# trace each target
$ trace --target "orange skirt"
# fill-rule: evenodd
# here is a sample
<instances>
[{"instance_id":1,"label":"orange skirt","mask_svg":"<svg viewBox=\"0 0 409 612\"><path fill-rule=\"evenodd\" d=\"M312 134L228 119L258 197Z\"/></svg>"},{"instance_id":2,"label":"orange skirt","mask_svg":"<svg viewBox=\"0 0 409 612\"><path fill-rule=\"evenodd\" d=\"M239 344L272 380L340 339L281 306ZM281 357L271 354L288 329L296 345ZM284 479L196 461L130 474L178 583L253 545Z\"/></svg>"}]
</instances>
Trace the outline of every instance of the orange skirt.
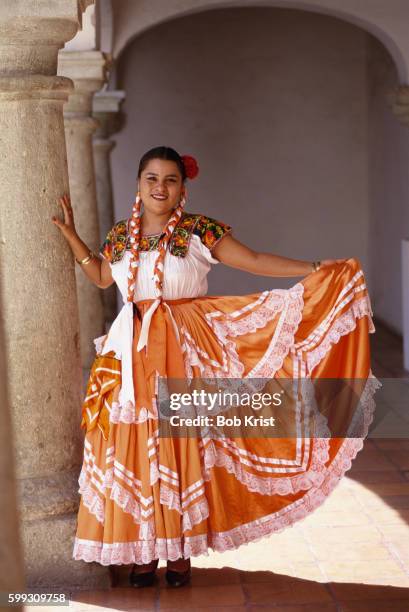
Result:
<instances>
[{"instance_id":1,"label":"orange skirt","mask_svg":"<svg viewBox=\"0 0 409 612\"><path fill-rule=\"evenodd\" d=\"M133 370L135 405L121 406L118 401L121 379L121 362L113 354L97 355L90 373L81 426L86 429L83 464L79 480L81 498L73 554L74 559L109 565L116 564L147 563L156 558L168 560L205 554L208 550L225 551L279 531L302 519L323 503L348 469L361 447L374 413L374 392L380 384L370 370L369 333L374 332L370 302L363 273L356 258L312 273L287 290L275 290L239 296L213 296L167 301L170 311L162 303L152 316L147 350L136 351L141 325L140 316L134 315ZM214 437L207 435L165 437L159 434L158 381L161 377L187 380L201 378L293 380L306 379L359 379L365 382L360 398L362 409L360 435L356 437L320 437L316 435L283 437ZM145 312L152 300L137 302L140 314ZM330 401L326 419L331 419Z\"/></svg>"}]
</instances>

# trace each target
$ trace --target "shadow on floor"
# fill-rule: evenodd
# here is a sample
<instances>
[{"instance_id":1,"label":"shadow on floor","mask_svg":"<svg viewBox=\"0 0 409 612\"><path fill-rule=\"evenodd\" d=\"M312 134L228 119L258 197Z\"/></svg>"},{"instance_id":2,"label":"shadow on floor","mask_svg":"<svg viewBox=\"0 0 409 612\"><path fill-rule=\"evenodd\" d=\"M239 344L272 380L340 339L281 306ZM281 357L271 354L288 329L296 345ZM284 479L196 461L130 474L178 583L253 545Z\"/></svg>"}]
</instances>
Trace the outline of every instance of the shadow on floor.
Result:
<instances>
[{"instance_id":1,"label":"shadow on floor","mask_svg":"<svg viewBox=\"0 0 409 612\"><path fill-rule=\"evenodd\" d=\"M192 585L178 589L166 587L163 567L158 572L158 581L155 586L140 590L127 587L126 576L131 566L127 566L127 572L121 572L116 588L100 591L77 592L72 594L72 604L74 611L89 610L93 607L116 610L160 610L164 609L185 610L215 610L219 611L272 610L315 612L334 611L334 612L365 611L376 612L398 611L403 612L409 609L409 589L389 586L331 582L323 583L291 577L266 571L243 571L228 567L218 569L208 568L192 568Z\"/></svg>"}]
</instances>

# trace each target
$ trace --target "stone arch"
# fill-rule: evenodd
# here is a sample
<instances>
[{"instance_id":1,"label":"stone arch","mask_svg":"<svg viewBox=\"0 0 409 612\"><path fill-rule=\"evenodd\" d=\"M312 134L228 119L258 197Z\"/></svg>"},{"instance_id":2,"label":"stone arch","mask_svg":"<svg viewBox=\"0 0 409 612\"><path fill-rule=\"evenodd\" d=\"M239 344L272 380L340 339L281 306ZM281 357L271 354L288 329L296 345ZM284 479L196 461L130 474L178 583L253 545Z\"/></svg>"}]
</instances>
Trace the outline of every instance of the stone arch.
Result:
<instances>
[{"instance_id":1,"label":"stone arch","mask_svg":"<svg viewBox=\"0 0 409 612\"><path fill-rule=\"evenodd\" d=\"M327 0L310 0L303 2L295 0L267 0L255 3L250 3L246 0L232 0L228 1L212 0L169 0L165 3L154 5L147 0L136 3L131 0L127 0L115 8L115 4L111 6L113 22L113 54L116 60L122 55L127 47L133 40L144 32L162 23L190 15L217 9L241 7L251 7L255 8L268 7L284 8L317 13L334 17L357 26L376 37L386 48L395 62L400 82L405 84L409 77L409 42L407 38L407 34L400 26L402 22L402 7L396 8L396 17L393 13L393 7L388 6L382 11L382 0L377 1L378 7L371 6L357 7L352 0L332 0L330 7ZM409 6L407 10L409 19Z\"/></svg>"},{"instance_id":2,"label":"stone arch","mask_svg":"<svg viewBox=\"0 0 409 612\"><path fill-rule=\"evenodd\" d=\"M173 44L178 41L183 34L180 24L184 22L191 24L195 21L200 22L202 18L206 21L208 17L212 14L214 15L214 22L218 20L217 13L228 12L234 14L236 10L240 13L240 8L235 2L233 7L226 7L224 11L213 10L211 6L207 3L209 10L204 11L192 10L188 14L186 10L184 15L173 19L163 19L155 25L152 25L143 29L141 23L139 23L140 35L136 35L129 39L128 43L124 48L120 56L116 58L116 65L118 69L118 77L122 78L122 72L128 61L128 52L132 54L132 45L141 43L152 35L154 35L155 29L162 32L175 30L178 32L177 37L177 41L173 40ZM297 22L299 15L304 15L308 23L318 20L323 22L327 20L331 27L340 28L352 32L354 31L364 39L367 35L368 31L361 28L348 21L334 17L327 11L325 15L317 11L312 11L288 10L285 2L278 6L271 6L271 3L264 3L263 6L243 5L241 10L252 11L256 11L259 9L271 12L271 15L277 14L274 9L278 8L277 13L282 11L282 9ZM387 323L400 334L400 314L390 309L389 303L393 298L388 298L387 304L385 312L379 306L378 299L382 300L382 288L377 286L376 279L373 282L371 278L375 276L371 271L368 275L374 295L374 306L379 308L380 319ZM395 60L388 49L377 37L371 35L367 38L372 40L373 45L383 51L380 56L388 58L387 62L388 68L393 74L392 82L384 83L383 89L389 89L390 85L395 86L399 81L398 67ZM392 268L394 269L393 280L393 297L394 303L399 303L401 299L401 289L400 280L397 279L398 259L394 254L395 259ZM376 180L373 185L373 187L371 182L371 198L368 198L367 207L371 201L371 206L376 206L378 217L381 213L381 203L379 199L380 190L376 188ZM403 184L402 193L396 193L393 200L399 203L400 208L406 200L403 191L407 189L405 179L397 181L393 179L393 173L388 176L388 181L397 184ZM396 135L400 130L393 115L391 109L389 113L385 107L386 112L384 116L387 117L388 129L392 130L395 135L390 138L397 137ZM123 201L124 195L121 190L126 190L126 180L120 181L121 185L118 192L122 194L120 200ZM134 142L147 142L144 133L138 132L138 139ZM385 106L385 100L384 91L378 91L379 98ZM119 139L120 147L126 147L125 141L126 137L123 135ZM344 117L343 112L348 113L348 105L343 109L339 109L340 116ZM142 59L147 51L146 46L144 52L140 51L138 57ZM399 137L403 142L406 137L402 130ZM339 100L344 99L344 95L341 90L339 93ZM132 97L132 86L128 93L131 101ZM126 87L125 82L118 83L118 86ZM368 267L373 258L369 258L369 250L368 253ZM128 128L132 130L132 120L130 120ZM404 220L399 212L399 216L404 226ZM307 26L305 33L307 36L309 28ZM119 27L121 23L116 23L115 28ZM345 39L345 44L349 45L348 39ZM361 81L362 86L365 87L365 82ZM112 79L111 86L113 85L115 79ZM349 200L354 201L354 195ZM273 18L272 26L274 24L275 18ZM321 99L319 94L317 102ZM135 108L131 103L130 108ZM113 46L117 45L117 39ZM373 138L380 137L372 135ZM335 99L336 105L339 103ZM373 70L372 65L371 61L371 70ZM362 173L366 172L363 168ZM228 21L225 26L228 27ZM122 170L118 172L121 175ZM202 46L202 54L204 49ZM361 84L357 89L361 88ZM385 188L387 192L389 188ZM373 193L377 194L373 197ZM325 53L325 48L322 52ZM372 249L370 252L373 255ZM191 27L187 25L184 27ZM113 167L118 170L116 166ZM365 266L365 259L363 261Z\"/></svg>"}]
</instances>

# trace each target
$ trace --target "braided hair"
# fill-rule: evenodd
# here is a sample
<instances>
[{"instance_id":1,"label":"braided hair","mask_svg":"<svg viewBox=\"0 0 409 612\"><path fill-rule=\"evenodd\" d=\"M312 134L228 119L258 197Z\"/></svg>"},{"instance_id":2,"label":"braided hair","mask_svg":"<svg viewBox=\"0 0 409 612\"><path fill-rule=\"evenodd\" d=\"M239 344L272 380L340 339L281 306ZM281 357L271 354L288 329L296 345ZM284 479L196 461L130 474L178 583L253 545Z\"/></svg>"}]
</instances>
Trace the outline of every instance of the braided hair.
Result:
<instances>
[{"instance_id":1,"label":"braided hair","mask_svg":"<svg viewBox=\"0 0 409 612\"><path fill-rule=\"evenodd\" d=\"M134 203L130 220L130 231L131 253L130 262L128 272L128 287L127 302L133 302L137 276L137 272L139 265L139 249L141 226L141 199L138 193ZM168 244L174 230L181 217L185 203L184 196L175 208L166 226L164 233L159 240L158 251L154 266L154 276L156 293L156 297L162 300L163 290L163 283L164 261ZM182 157L173 148L161 146L153 148L144 154L140 161L138 172L138 178L140 178L141 174L150 160L157 159L175 161L181 174L183 183L188 178L185 160L190 160L194 159L186 156ZM198 173L194 174L189 171L192 178Z\"/></svg>"}]
</instances>

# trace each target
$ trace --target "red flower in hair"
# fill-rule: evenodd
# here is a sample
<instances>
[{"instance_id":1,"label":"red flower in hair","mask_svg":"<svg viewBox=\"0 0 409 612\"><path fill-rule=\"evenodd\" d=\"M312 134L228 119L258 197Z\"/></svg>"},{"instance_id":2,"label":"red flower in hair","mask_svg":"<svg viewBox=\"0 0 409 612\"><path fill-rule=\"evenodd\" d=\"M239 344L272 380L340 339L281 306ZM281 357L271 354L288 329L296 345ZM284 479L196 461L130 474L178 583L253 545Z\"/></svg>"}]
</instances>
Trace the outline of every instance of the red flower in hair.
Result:
<instances>
[{"instance_id":1,"label":"red flower in hair","mask_svg":"<svg viewBox=\"0 0 409 612\"><path fill-rule=\"evenodd\" d=\"M181 158L183 162L184 165L187 178L192 179L193 179L197 176L199 172L199 168L196 160L194 157L187 155L182 155Z\"/></svg>"}]
</instances>

